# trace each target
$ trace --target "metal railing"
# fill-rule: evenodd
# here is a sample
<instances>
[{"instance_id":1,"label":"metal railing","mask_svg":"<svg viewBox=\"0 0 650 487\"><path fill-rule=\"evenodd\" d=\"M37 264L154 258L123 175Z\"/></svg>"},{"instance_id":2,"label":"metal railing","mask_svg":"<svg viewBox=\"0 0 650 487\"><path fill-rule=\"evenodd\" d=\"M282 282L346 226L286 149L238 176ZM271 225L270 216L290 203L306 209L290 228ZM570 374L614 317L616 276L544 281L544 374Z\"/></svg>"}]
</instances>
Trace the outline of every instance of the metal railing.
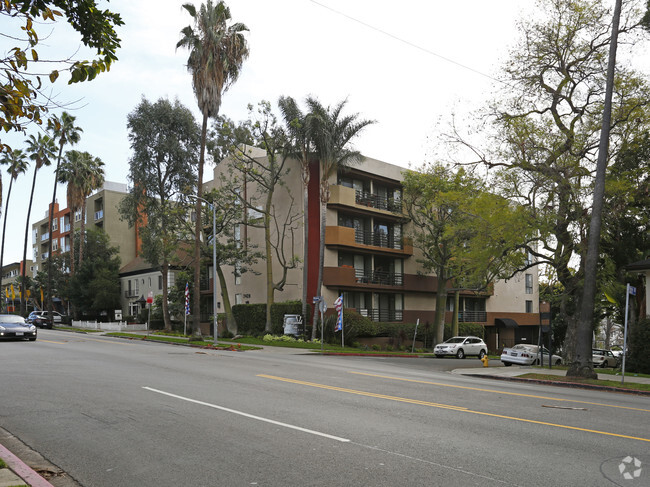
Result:
<instances>
[{"instance_id":1,"label":"metal railing","mask_svg":"<svg viewBox=\"0 0 650 487\"><path fill-rule=\"evenodd\" d=\"M96 211L95 214L94 218L95 220L99 220L99 219L103 218L104 214L103 210L98 210L100 211Z\"/></svg>"},{"instance_id":2,"label":"metal railing","mask_svg":"<svg viewBox=\"0 0 650 487\"><path fill-rule=\"evenodd\" d=\"M386 271L378 271L378 270L367 272L361 269L355 269L355 275L357 282L367 284L377 284L395 286L403 286L404 273L390 273Z\"/></svg>"},{"instance_id":3,"label":"metal railing","mask_svg":"<svg viewBox=\"0 0 650 487\"><path fill-rule=\"evenodd\" d=\"M396 200L392 198L388 198L368 192L357 190L355 193L355 201L357 204L398 213L402 213L402 203L400 200Z\"/></svg>"},{"instance_id":4,"label":"metal railing","mask_svg":"<svg viewBox=\"0 0 650 487\"><path fill-rule=\"evenodd\" d=\"M124 293L125 298L138 297L139 295L138 291L136 290L125 290Z\"/></svg>"},{"instance_id":5,"label":"metal railing","mask_svg":"<svg viewBox=\"0 0 650 487\"><path fill-rule=\"evenodd\" d=\"M49 233L46 233L41 235L41 241L45 241L49 239Z\"/></svg>"},{"instance_id":6,"label":"metal railing","mask_svg":"<svg viewBox=\"0 0 650 487\"><path fill-rule=\"evenodd\" d=\"M356 311L361 315L369 318L373 321L378 322L401 322L403 319L403 310L376 309L368 308L356 308Z\"/></svg>"},{"instance_id":7,"label":"metal railing","mask_svg":"<svg viewBox=\"0 0 650 487\"><path fill-rule=\"evenodd\" d=\"M355 242L360 244L369 245L385 248L403 250L403 243L401 238L397 239L392 236L382 232L376 232L357 230L355 228Z\"/></svg>"},{"instance_id":8,"label":"metal railing","mask_svg":"<svg viewBox=\"0 0 650 487\"><path fill-rule=\"evenodd\" d=\"M458 318L459 322L475 322L480 323L487 322L487 311L460 311Z\"/></svg>"}]
</instances>

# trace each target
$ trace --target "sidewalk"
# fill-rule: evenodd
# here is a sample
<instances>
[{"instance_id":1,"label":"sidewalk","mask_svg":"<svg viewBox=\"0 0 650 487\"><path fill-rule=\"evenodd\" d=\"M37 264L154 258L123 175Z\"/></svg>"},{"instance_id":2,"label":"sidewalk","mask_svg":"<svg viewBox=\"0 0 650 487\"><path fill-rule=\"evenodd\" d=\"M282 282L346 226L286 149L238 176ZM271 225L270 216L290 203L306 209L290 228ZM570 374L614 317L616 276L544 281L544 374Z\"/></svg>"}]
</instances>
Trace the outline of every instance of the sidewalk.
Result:
<instances>
[{"instance_id":1,"label":"sidewalk","mask_svg":"<svg viewBox=\"0 0 650 487\"><path fill-rule=\"evenodd\" d=\"M547 375L566 376L566 370L554 368L553 369L527 366L511 366L507 367L500 365L489 367L458 369L451 370L453 374L475 376L500 380L505 380L524 381L569 387L583 388L650 395L650 391L637 391L633 389L626 389L614 386L605 386L575 383L571 382L562 382L548 381L537 379L520 378L519 376L531 373L542 374ZM632 374L625 373L624 383L629 385L634 384L650 384L650 378L642 377L637 377ZM597 379L621 383L622 375L614 375L599 373Z\"/></svg>"}]
</instances>

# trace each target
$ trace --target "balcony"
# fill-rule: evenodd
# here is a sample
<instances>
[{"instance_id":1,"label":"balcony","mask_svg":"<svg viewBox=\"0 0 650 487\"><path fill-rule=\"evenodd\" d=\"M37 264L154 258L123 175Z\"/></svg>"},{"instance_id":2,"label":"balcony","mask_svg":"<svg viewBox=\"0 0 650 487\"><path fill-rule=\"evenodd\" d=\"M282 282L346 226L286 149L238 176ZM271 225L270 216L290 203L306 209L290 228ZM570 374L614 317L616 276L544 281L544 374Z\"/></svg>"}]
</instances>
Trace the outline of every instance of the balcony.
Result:
<instances>
[{"instance_id":1,"label":"balcony","mask_svg":"<svg viewBox=\"0 0 650 487\"><path fill-rule=\"evenodd\" d=\"M325 243L330 246L345 247L366 251L373 250L382 250L396 256L409 256L413 255L413 247L409 239L402 238L398 238L382 233L360 231L356 231L354 228L338 226L327 226L326 233Z\"/></svg>"},{"instance_id":2,"label":"balcony","mask_svg":"<svg viewBox=\"0 0 650 487\"><path fill-rule=\"evenodd\" d=\"M323 270L323 282L324 286L367 288L390 286L402 289L404 285L404 274L379 271L365 271L362 269L355 269L350 266L341 266L339 267L325 267Z\"/></svg>"},{"instance_id":3,"label":"balcony","mask_svg":"<svg viewBox=\"0 0 650 487\"><path fill-rule=\"evenodd\" d=\"M458 322L481 323L487 323L487 311L459 311L458 318Z\"/></svg>"},{"instance_id":4,"label":"balcony","mask_svg":"<svg viewBox=\"0 0 650 487\"><path fill-rule=\"evenodd\" d=\"M373 321L378 322L401 322L403 319L403 310L378 309L366 308L357 308L356 311L361 315L369 318Z\"/></svg>"},{"instance_id":5,"label":"balcony","mask_svg":"<svg viewBox=\"0 0 650 487\"><path fill-rule=\"evenodd\" d=\"M104 214L103 210L99 210L94 213L94 219L95 221L99 220L103 218Z\"/></svg>"},{"instance_id":6,"label":"balcony","mask_svg":"<svg viewBox=\"0 0 650 487\"><path fill-rule=\"evenodd\" d=\"M49 240L49 232L47 233L45 233L41 235L41 242L43 242Z\"/></svg>"},{"instance_id":7,"label":"balcony","mask_svg":"<svg viewBox=\"0 0 650 487\"><path fill-rule=\"evenodd\" d=\"M357 190L355 196L355 203L359 205L375 208L377 209L389 211L393 213L402 213L402 202L391 198L387 198L379 195Z\"/></svg>"},{"instance_id":8,"label":"balcony","mask_svg":"<svg viewBox=\"0 0 650 487\"><path fill-rule=\"evenodd\" d=\"M125 290L124 293L125 298L130 298L139 297L139 293L138 290Z\"/></svg>"},{"instance_id":9,"label":"balcony","mask_svg":"<svg viewBox=\"0 0 650 487\"><path fill-rule=\"evenodd\" d=\"M337 185L330 186L331 195L328 205L362 208L366 210L380 210L384 216L399 214L400 218L404 216L401 201L390 198L383 197L369 192L357 190L345 186Z\"/></svg>"}]
</instances>

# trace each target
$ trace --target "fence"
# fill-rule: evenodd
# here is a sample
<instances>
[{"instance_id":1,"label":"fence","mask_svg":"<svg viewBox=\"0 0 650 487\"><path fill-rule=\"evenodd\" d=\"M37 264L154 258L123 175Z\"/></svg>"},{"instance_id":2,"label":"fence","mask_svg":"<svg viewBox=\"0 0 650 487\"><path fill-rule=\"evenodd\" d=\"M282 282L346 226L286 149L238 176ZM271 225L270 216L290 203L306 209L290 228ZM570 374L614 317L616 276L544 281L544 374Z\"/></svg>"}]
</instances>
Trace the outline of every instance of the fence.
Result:
<instances>
[{"instance_id":1,"label":"fence","mask_svg":"<svg viewBox=\"0 0 650 487\"><path fill-rule=\"evenodd\" d=\"M76 328L106 331L117 331L121 332L130 331L147 331L147 324L129 324L123 321L117 322L108 322L86 321L72 321L72 327Z\"/></svg>"}]
</instances>

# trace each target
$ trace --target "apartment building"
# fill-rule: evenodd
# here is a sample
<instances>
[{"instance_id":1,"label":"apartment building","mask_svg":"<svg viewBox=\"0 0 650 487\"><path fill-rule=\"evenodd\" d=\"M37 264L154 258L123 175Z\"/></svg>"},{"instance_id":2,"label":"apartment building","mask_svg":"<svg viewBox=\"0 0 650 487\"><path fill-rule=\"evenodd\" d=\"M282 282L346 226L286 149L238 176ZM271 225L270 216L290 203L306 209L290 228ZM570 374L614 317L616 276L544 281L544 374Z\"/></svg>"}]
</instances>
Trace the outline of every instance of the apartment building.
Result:
<instances>
[{"instance_id":1,"label":"apartment building","mask_svg":"<svg viewBox=\"0 0 650 487\"><path fill-rule=\"evenodd\" d=\"M136 241L137 237L135 229L129 227L126 221L121 220L118 208L119 203L127 193L127 184L106 181L102 188L90 195L86 201L86 214L82 216L82 210L78 209L73 215L69 208L59 209L58 202L50 206L43 219L38 221L32 225L33 254L34 265L33 270L34 278L38 271L43 268L43 263L49 256L47 248L52 237L52 253L69 252L72 238L71 229L74 221L74 228L78 230L81 225L81 219L85 218L86 228L97 228L102 229L108 234L111 244L119 249L119 256L122 263L128 262L136 257ZM50 211L53 215L52 226L52 235L49 234L49 219Z\"/></svg>"},{"instance_id":2,"label":"apartment building","mask_svg":"<svg viewBox=\"0 0 650 487\"><path fill-rule=\"evenodd\" d=\"M2 287L0 290L0 296L4 305L1 309L12 311L20 307L19 292L20 287L18 278L22 275L23 265L23 261L19 262L16 262L2 266ZM31 276L34 263L30 260L28 260L24 263L26 275ZM13 298L12 295L12 286L13 288Z\"/></svg>"},{"instance_id":3,"label":"apartment building","mask_svg":"<svg viewBox=\"0 0 650 487\"><path fill-rule=\"evenodd\" d=\"M418 261L422 254L408 239L413 227L401 203L403 168L371 158L365 158L360 164L330 177L330 199L326 212L325 249L322 296L331 310L336 297L343 294L344 308L351 308L375 321L415 323L419 319L421 324L434 323L437 280L435 275L424 272ZM504 343L536 340L540 321L537 271L532 270L507 281L498 281L485 293L461 291L458 321L484 324L488 344L493 351ZM316 294L319 262L320 217L319 190L319 164L312 163L309 196L308 299L310 303ZM234 268L224 269L229 297L233 304L266 302L265 262L259 261L252 272L240 273ZM284 186L278 188L274 196L274 207L285 214L302 211L303 191L299 161L290 161L292 165ZM288 270L284 289L275 293L275 301L302 300L302 262L297 268ZM290 248L295 256L303 258L303 224L285 237L285 250ZM235 233L263 248L264 234L262 229L250 226ZM221 173L229 170L225 160L214 168L214 180L205 184L206 191L219 183ZM453 301L450 297L446 311L446 322L452 321ZM283 271L280 265L275 261L273 267L274 277ZM256 187L246 188L246 194L255 194ZM265 157L262 151L256 157Z\"/></svg>"}]
</instances>

